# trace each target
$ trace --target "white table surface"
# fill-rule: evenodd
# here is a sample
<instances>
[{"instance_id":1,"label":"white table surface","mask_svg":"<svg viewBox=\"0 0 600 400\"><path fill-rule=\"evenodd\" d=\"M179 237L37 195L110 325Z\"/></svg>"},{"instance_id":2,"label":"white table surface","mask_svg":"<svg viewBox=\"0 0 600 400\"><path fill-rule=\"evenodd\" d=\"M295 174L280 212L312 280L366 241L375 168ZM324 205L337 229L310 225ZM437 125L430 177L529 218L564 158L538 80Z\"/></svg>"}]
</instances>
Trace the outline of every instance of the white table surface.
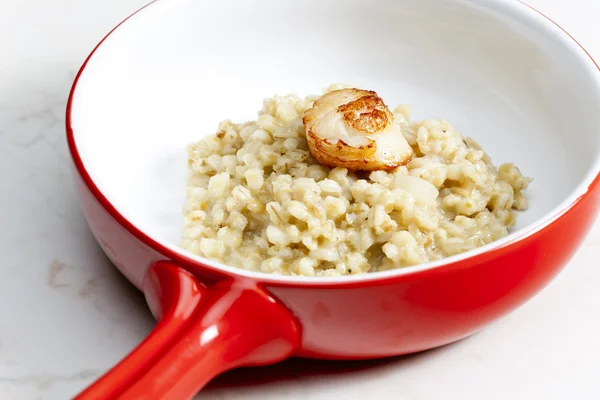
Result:
<instances>
[{"instance_id":1,"label":"white table surface","mask_svg":"<svg viewBox=\"0 0 600 400\"><path fill-rule=\"evenodd\" d=\"M68 399L120 359L150 331L154 322L140 294L113 268L94 241L81 214L72 187L64 133L64 109L70 85L82 61L100 38L124 17L144 4L146 0L0 0L0 247L0 399ZM600 399L600 222L595 227L577 255L556 280L529 303L485 331L458 343L425 353L393 360L364 363L329 363L309 361L291 361L275 367L241 371L221 377L201 394L198 399L393 399L397 400ZM572 33L596 58L600 60L600 2L595 0L532 0L528 1Z\"/></svg>"}]
</instances>

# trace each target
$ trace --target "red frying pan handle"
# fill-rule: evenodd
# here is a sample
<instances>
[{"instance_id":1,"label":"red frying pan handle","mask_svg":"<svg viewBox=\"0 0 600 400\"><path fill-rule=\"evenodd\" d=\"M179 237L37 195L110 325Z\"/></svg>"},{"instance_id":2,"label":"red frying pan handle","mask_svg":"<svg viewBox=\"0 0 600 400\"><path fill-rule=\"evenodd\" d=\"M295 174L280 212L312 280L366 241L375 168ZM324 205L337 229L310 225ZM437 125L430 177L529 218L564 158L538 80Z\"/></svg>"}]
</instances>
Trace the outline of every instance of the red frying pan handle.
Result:
<instances>
[{"instance_id":1,"label":"red frying pan handle","mask_svg":"<svg viewBox=\"0 0 600 400\"><path fill-rule=\"evenodd\" d=\"M170 262L160 262L150 268L145 279L143 289L153 314L158 318L158 323L149 336L129 355L104 376L75 398L76 400L149 399L189 399L215 376L227 370L241 366L264 365L278 362L292 355L300 340L300 328L298 322L284 306L254 284L245 285L233 280L219 283L206 289L192 274Z\"/></svg>"}]
</instances>

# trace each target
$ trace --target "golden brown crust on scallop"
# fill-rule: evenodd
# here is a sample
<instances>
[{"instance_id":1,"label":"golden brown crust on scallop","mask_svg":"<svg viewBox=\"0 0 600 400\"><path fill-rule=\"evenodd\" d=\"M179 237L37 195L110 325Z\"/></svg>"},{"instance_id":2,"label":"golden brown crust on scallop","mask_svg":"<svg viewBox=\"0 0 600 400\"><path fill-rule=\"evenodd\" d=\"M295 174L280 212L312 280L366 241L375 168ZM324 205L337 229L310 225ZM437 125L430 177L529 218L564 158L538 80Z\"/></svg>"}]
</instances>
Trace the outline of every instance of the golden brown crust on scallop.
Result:
<instances>
[{"instance_id":1,"label":"golden brown crust on scallop","mask_svg":"<svg viewBox=\"0 0 600 400\"><path fill-rule=\"evenodd\" d=\"M343 167L353 170L389 170L408 163L412 157L412 150L408 144L404 147L402 154L381 156L377 142L381 135L395 135L394 140L406 142L399 129L397 133L386 130L393 122L393 115L382 100L375 92L357 89L342 89L327 93L315 101L312 108L306 110L302 120L305 127L309 149L314 158L321 164L330 167ZM364 144L352 146L342 139L331 139L323 136L321 122L324 117L333 112L356 135L360 135Z\"/></svg>"},{"instance_id":2,"label":"golden brown crust on scallop","mask_svg":"<svg viewBox=\"0 0 600 400\"><path fill-rule=\"evenodd\" d=\"M366 95L348 103L338 107L338 112L343 113L343 118L347 124L357 130L366 132L368 134L372 134L381 131L387 127L393 118L393 116L383 101L375 92L369 91L365 91Z\"/></svg>"}]
</instances>

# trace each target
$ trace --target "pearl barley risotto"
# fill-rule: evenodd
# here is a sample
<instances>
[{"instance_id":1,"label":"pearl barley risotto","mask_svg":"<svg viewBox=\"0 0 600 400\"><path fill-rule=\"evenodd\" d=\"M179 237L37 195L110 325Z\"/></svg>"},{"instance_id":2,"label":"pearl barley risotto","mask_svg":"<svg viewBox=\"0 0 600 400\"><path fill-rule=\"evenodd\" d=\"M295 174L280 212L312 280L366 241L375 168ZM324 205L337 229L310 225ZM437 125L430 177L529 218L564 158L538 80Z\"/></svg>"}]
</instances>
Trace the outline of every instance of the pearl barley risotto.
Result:
<instances>
[{"instance_id":1,"label":"pearl barley risotto","mask_svg":"<svg viewBox=\"0 0 600 400\"><path fill-rule=\"evenodd\" d=\"M371 165L384 165L381 169L365 171L347 169L342 156L326 154L331 163L323 161L316 149L309 147L303 117L320 96L311 96L303 99L293 94L266 99L257 120L239 124L227 120L220 123L218 132L188 147L188 162L191 172L188 184L182 247L196 254L245 269L280 274L314 276L334 276L388 270L436 260L470 250L504 237L515 223L518 211L526 209L528 202L523 193L532 179L523 176L517 167L509 163L494 167L490 158L474 140L462 137L443 118L411 122L409 106L399 106L391 113L378 97L385 123L399 131L401 142L407 142L400 163L392 165L375 160ZM352 116L356 121L369 112L355 109L342 117ZM346 145L345 139L330 137L328 144ZM335 85L327 89L326 93L348 87ZM375 123L381 123L381 118L371 110ZM312 154L329 166L321 165ZM374 92L359 91L375 97ZM353 150L362 149L359 142Z\"/></svg>"}]
</instances>

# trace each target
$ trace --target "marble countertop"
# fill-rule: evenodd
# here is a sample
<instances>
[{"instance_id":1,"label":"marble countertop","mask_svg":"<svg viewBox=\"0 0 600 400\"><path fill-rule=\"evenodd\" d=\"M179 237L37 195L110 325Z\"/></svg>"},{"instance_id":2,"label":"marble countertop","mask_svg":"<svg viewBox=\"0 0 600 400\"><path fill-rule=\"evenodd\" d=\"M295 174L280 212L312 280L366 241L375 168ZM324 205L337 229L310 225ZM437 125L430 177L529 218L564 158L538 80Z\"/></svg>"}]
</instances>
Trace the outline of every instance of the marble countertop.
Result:
<instances>
[{"instance_id":1,"label":"marble countertop","mask_svg":"<svg viewBox=\"0 0 600 400\"><path fill-rule=\"evenodd\" d=\"M2 254L0 288L0 399L65 399L73 396L121 358L150 331L154 323L142 297L110 264L95 242L81 214L72 186L64 134L64 110L69 88L82 61L100 38L124 17L144 4L146 0L18 0L0 0L0 210ZM202 399L360 399L367 398L407 400L470 399L600 399L600 227L599 221L574 259L553 283L525 306L481 333L453 345L416 355L391 360L362 363L340 363L293 360L274 367L233 372L217 379L197 398ZM597 22L600 3L587 0L532 0L528 2L568 29L596 58L600 59L600 26Z\"/></svg>"}]
</instances>

